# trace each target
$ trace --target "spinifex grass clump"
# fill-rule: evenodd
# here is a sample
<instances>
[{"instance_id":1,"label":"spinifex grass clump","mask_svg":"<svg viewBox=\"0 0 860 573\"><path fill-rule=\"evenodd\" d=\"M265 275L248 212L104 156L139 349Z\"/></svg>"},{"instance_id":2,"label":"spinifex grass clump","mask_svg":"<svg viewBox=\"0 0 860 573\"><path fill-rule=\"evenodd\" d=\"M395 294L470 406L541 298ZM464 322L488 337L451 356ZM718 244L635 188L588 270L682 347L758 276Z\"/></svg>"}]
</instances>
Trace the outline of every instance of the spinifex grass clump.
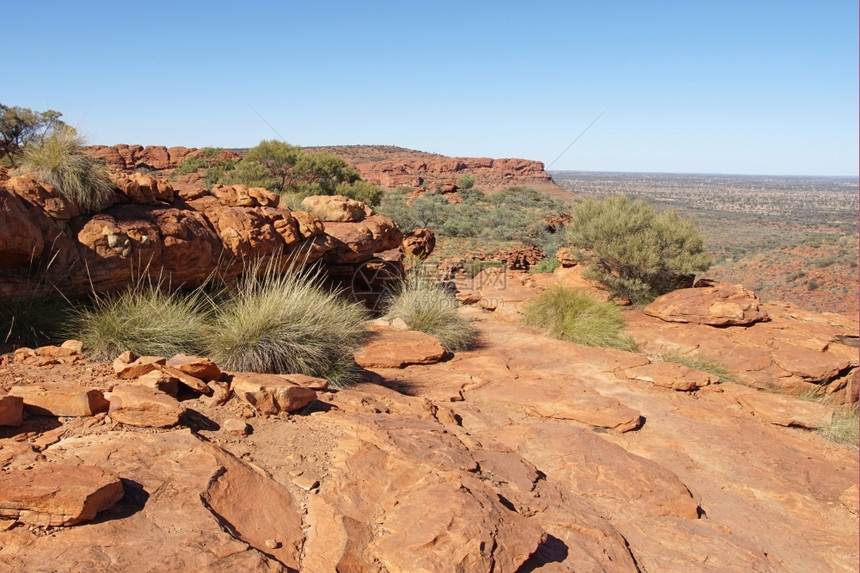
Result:
<instances>
[{"instance_id":1,"label":"spinifex grass clump","mask_svg":"<svg viewBox=\"0 0 860 573\"><path fill-rule=\"evenodd\" d=\"M108 176L104 165L84 153L82 148L83 140L71 127L65 126L36 146L29 146L24 155L22 170L34 171L41 182L51 185L70 202L76 205L83 211L89 213L98 211L111 205L114 197L114 186Z\"/></svg>"},{"instance_id":2,"label":"spinifex grass clump","mask_svg":"<svg viewBox=\"0 0 860 573\"><path fill-rule=\"evenodd\" d=\"M638 348L632 338L624 332L625 321L620 308L612 302L601 302L575 289L562 287L554 287L532 299L525 307L523 323L528 326L534 326L547 329L552 337L567 341L591 346L616 348L633 352Z\"/></svg>"},{"instance_id":3,"label":"spinifex grass clump","mask_svg":"<svg viewBox=\"0 0 860 573\"><path fill-rule=\"evenodd\" d=\"M211 325L205 336L207 355L225 370L277 373L299 373L326 378L332 385L342 387L355 381L358 368L351 356L365 338L366 309L324 289L320 273L312 270L295 270L285 273L278 273L276 262L264 266L260 261L250 266L233 291L216 307Z\"/></svg>"},{"instance_id":4,"label":"spinifex grass clump","mask_svg":"<svg viewBox=\"0 0 860 573\"><path fill-rule=\"evenodd\" d=\"M413 272L400 286L389 300L386 309L386 315L390 318L401 318L411 329L421 331L436 337L444 348L451 352L465 350L473 345L476 333L468 320L459 314L457 300L451 293L441 289L432 281Z\"/></svg>"},{"instance_id":5,"label":"spinifex grass clump","mask_svg":"<svg viewBox=\"0 0 860 573\"><path fill-rule=\"evenodd\" d=\"M704 356L695 356L675 354L669 354L661 356L664 361L680 364L699 371L709 373L718 376L721 382L733 382L737 380L737 376L730 371L727 366L715 359Z\"/></svg>"},{"instance_id":6,"label":"spinifex grass clump","mask_svg":"<svg viewBox=\"0 0 860 573\"><path fill-rule=\"evenodd\" d=\"M140 355L153 355L170 357L178 353L195 354L203 349L201 333L206 323L206 317L210 309L207 299L199 289L191 292L175 291L169 292L162 283L152 283L141 280L119 294L96 295L91 306L79 307L74 311L68 335L81 340L91 358L109 360L128 350Z\"/></svg>"},{"instance_id":7,"label":"spinifex grass clump","mask_svg":"<svg viewBox=\"0 0 860 573\"><path fill-rule=\"evenodd\" d=\"M0 344L10 344L14 346L36 347L57 342L62 338L62 329L68 317L69 304L61 295L43 296L31 295L16 299L0 299Z\"/></svg>"}]
</instances>

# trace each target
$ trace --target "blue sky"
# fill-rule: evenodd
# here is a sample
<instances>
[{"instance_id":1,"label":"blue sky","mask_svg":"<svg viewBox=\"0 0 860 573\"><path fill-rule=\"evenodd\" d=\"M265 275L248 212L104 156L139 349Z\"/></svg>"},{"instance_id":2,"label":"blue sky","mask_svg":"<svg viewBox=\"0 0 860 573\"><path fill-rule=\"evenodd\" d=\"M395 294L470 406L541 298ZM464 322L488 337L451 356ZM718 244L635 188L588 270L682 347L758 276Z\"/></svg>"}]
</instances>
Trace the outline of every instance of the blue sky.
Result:
<instances>
[{"instance_id":1,"label":"blue sky","mask_svg":"<svg viewBox=\"0 0 860 573\"><path fill-rule=\"evenodd\" d=\"M329 2L325 1L237 2L45 2L33 0L4 5L4 70L0 103L60 111L94 143L245 147L279 136L301 146L357 144L393 145L454 156L520 157L539 160L558 170L825 175L858 175L858 6L856 1L593 1ZM600 119L565 153L549 165L599 115Z\"/></svg>"}]
</instances>

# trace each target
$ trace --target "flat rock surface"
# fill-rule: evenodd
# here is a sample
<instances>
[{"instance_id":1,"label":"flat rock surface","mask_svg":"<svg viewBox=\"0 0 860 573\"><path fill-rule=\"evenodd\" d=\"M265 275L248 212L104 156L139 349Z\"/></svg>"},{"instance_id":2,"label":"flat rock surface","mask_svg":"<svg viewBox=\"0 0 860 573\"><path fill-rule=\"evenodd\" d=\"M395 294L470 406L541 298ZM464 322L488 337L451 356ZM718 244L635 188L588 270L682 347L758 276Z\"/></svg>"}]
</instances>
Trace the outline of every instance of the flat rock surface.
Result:
<instances>
[{"instance_id":1,"label":"flat rock surface","mask_svg":"<svg viewBox=\"0 0 860 573\"><path fill-rule=\"evenodd\" d=\"M0 427L0 474L51 464L102 467L120 477L125 497L82 526L45 529L0 521L0 570L35 571L57 569L57 556L81 570L154 571L701 571L846 572L857 571L857 450L830 442L812 430L774 424L738 397L752 392L771 397L744 384L711 383L693 392L677 392L626 376L650 363L645 355L583 346L553 340L477 307L463 312L474 318L479 337L477 348L440 363L375 369L355 388L330 392L317 380L277 380L317 396L294 414L265 414L213 381L219 399L188 393L180 404L187 410L176 427L161 429L127 427L103 413L87 417L24 416L21 427ZM634 310L625 312L638 337L657 348L698 352L725 349L725 358L750 367L742 376L758 372L784 380L804 380L773 365L771 340L826 354L839 342L822 343L844 327L802 317L812 334L805 344L792 328L799 319L775 314L772 322L725 328L665 322ZM121 386L111 366L79 360L40 367L4 357L0 390L22 383L68 383L102 389ZM638 427L623 432L616 422L639 417ZM720 334L695 340L700 328Z\"/></svg>"}]
</instances>

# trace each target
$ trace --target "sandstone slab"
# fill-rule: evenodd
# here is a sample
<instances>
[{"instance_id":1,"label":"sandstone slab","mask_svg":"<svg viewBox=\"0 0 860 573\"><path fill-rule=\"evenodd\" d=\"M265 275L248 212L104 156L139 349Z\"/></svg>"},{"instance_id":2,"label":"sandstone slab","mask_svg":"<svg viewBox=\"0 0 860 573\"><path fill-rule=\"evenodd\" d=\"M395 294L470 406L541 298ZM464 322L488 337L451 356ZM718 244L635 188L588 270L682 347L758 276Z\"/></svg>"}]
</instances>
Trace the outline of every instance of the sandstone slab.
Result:
<instances>
[{"instance_id":1,"label":"sandstone slab","mask_svg":"<svg viewBox=\"0 0 860 573\"><path fill-rule=\"evenodd\" d=\"M649 382L657 386L668 388L679 391L692 391L719 381L719 377L714 375L696 370L680 364L668 362L656 362L649 364L625 370L625 376L630 379Z\"/></svg>"},{"instance_id":2,"label":"sandstone slab","mask_svg":"<svg viewBox=\"0 0 860 573\"><path fill-rule=\"evenodd\" d=\"M233 393L252 406L263 416L274 415L280 412L292 412L303 408L316 399L317 395L316 390L299 385L291 381L288 375L266 374L247 372L231 373L232 377L230 387Z\"/></svg>"},{"instance_id":3,"label":"sandstone slab","mask_svg":"<svg viewBox=\"0 0 860 573\"><path fill-rule=\"evenodd\" d=\"M311 212L318 217L321 222L358 222L373 214L372 210L362 202L338 195L332 196L310 196L303 199L300 206L303 210Z\"/></svg>"},{"instance_id":4,"label":"sandstone slab","mask_svg":"<svg viewBox=\"0 0 860 573\"><path fill-rule=\"evenodd\" d=\"M35 415L66 416L91 416L108 408L108 403L101 390L56 384L43 384L39 385L13 386L8 393L12 396L17 396L22 398L26 410Z\"/></svg>"},{"instance_id":5,"label":"sandstone slab","mask_svg":"<svg viewBox=\"0 0 860 573\"><path fill-rule=\"evenodd\" d=\"M213 362L209 358L197 356L191 356L183 354L178 354L167 361L166 365L181 371L205 382L211 382L219 379L221 375L221 369Z\"/></svg>"},{"instance_id":6,"label":"sandstone slab","mask_svg":"<svg viewBox=\"0 0 860 573\"><path fill-rule=\"evenodd\" d=\"M430 364L438 362L445 356L446 351L435 337L418 331L404 331L382 330L374 333L368 343L354 355L356 362L364 368L401 368L411 364Z\"/></svg>"},{"instance_id":7,"label":"sandstone slab","mask_svg":"<svg viewBox=\"0 0 860 573\"><path fill-rule=\"evenodd\" d=\"M41 463L32 469L0 472L0 516L13 519L29 525L44 526L68 526L93 519L97 513L109 508L121 499L124 494L122 483L116 473L98 466L79 466Z\"/></svg>"},{"instance_id":8,"label":"sandstone slab","mask_svg":"<svg viewBox=\"0 0 860 573\"><path fill-rule=\"evenodd\" d=\"M185 412L185 408L173 397L154 389L136 385L115 386L111 395L109 415L115 420L124 424L140 427L166 428L176 425Z\"/></svg>"},{"instance_id":9,"label":"sandstone slab","mask_svg":"<svg viewBox=\"0 0 860 573\"><path fill-rule=\"evenodd\" d=\"M118 378L125 379L129 379L138 378L166 364L166 359L158 356L146 356L138 357L133 353L129 351L123 353L114 360L113 364L113 368Z\"/></svg>"},{"instance_id":10,"label":"sandstone slab","mask_svg":"<svg viewBox=\"0 0 860 573\"><path fill-rule=\"evenodd\" d=\"M756 295L739 285L718 284L713 286L693 288L679 289L661 296L644 308L644 313L666 321L699 324L714 326L749 325L769 318Z\"/></svg>"},{"instance_id":11,"label":"sandstone slab","mask_svg":"<svg viewBox=\"0 0 860 573\"><path fill-rule=\"evenodd\" d=\"M184 386L193 390L198 393L208 396L212 395L213 391L204 381L180 369L165 365L161 365L158 369L169 376L176 378L178 382Z\"/></svg>"},{"instance_id":12,"label":"sandstone slab","mask_svg":"<svg viewBox=\"0 0 860 573\"><path fill-rule=\"evenodd\" d=\"M801 400L795 397L748 389L736 385L732 385L728 387L730 397L762 419L769 423L782 426L792 426L813 429L817 429L825 426L831 422L834 414L834 409L827 405Z\"/></svg>"}]
</instances>

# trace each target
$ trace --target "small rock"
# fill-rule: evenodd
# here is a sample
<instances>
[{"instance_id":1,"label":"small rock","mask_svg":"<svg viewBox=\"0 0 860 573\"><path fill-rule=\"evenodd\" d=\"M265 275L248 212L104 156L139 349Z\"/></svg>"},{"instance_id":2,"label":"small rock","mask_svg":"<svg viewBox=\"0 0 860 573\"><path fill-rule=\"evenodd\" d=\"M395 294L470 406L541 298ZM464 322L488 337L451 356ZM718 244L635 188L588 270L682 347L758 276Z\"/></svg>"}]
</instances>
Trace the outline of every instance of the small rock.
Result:
<instances>
[{"instance_id":1,"label":"small rock","mask_svg":"<svg viewBox=\"0 0 860 573\"><path fill-rule=\"evenodd\" d=\"M267 539L264 543L267 548L272 549L276 549L280 547L281 545L282 544L278 541L274 539Z\"/></svg>"},{"instance_id":2,"label":"small rock","mask_svg":"<svg viewBox=\"0 0 860 573\"><path fill-rule=\"evenodd\" d=\"M625 370L625 376L629 379L651 382L656 386L664 387L679 391L692 391L719 381L719 377L714 375L699 371L680 364L669 362L655 362L650 364L639 366Z\"/></svg>"},{"instance_id":3,"label":"small rock","mask_svg":"<svg viewBox=\"0 0 860 573\"><path fill-rule=\"evenodd\" d=\"M361 349L355 353L354 358L359 365L365 368L401 368L413 364L432 364L441 361L446 352L437 339L430 335L417 331L401 331L385 330L374 333L372 339Z\"/></svg>"},{"instance_id":4,"label":"small rock","mask_svg":"<svg viewBox=\"0 0 860 573\"><path fill-rule=\"evenodd\" d=\"M166 360L162 357L152 356L137 357L128 350L115 359L113 363L113 368L118 378L125 379L129 379L138 378L166 364Z\"/></svg>"},{"instance_id":5,"label":"small rock","mask_svg":"<svg viewBox=\"0 0 860 573\"><path fill-rule=\"evenodd\" d=\"M319 481L313 478L306 476L301 475L293 479L293 483L298 487L306 491L310 491L314 489L319 487L320 483Z\"/></svg>"},{"instance_id":6,"label":"small rock","mask_svg":"<svg viewBox=\"0 0 860 573\"><path fill-rule=\"evenodd\" d=\"M179 380L175 377L167 373L160 370L154 370L134 380L134 384L154 389L169 395L173 397L177 397Z\"/></svg>"},{"instance_id":7,"label":"small rock","mask_svg":"<svg viewBox=\"0 0 860 573\"><path fill-rule=\"evenodd\" d=\"M79 340L72 339L64 341L61 345L61 348L66 348L71 350L77 354L81 354L83 351L83 342Z\"/></svg>"},{"instance_id":8,"label":"small rock","mask_svg":"<svg viewBox=\"0 0 860 573\"><path fill-rule=\"evenodd\" d=\"M178 354L167 361L167 366L177 369L181 371L205 382L217 381L221 375L221 370L208 358L196 356L191 356L183 354Z\"/></svg>"},{"instance_id":9,"label":"small rock","mask_svg":"<svg viewBox=\"0 0 860 573\"><path fill-rule=\"evenodd\" d=\"M213 381L206 384L211 390L211 394L202 396L201 399L206 403L218 406L225 404L230 398L232 396L228 382Z\"/></svg>"},{"instance_id":10,"label":"small rock","mask_svg":"<svg viewBox=\"0 0 860 573\"><path fill-rule=\"evenodd\" d=\"M245 420L234 419L232 418L224 421L221 426L224 431L229 434L239 436L245 436L249 434L250 428Z\"/></svg>"},{"instance_id":11,"label":"small rock","mask_svg":"<svg viewBox=\"0 0 860 573\"><path fill-rule=\"evenodd\" d=\"M265 374L245 372L241 373L234 373L231 383L231 390L239 397L255 408L264 416L273 415L283 412L291 412L301 409L317 398L317 394L315 390L297 385L291 381L289 375Z\"/></svg>"},{"instance_id":12,"label":"small rock","mask_svg":"<svg viewBox=\"0 0 860 573\"><path fill-rule=\"evenodd\" d=\"M202 380L177 368L165 365L162 365L158 368L163 372L174 377L183 385L197 392L207 396L212 394L213 390Z\"/></svg>"}]
</instances>

